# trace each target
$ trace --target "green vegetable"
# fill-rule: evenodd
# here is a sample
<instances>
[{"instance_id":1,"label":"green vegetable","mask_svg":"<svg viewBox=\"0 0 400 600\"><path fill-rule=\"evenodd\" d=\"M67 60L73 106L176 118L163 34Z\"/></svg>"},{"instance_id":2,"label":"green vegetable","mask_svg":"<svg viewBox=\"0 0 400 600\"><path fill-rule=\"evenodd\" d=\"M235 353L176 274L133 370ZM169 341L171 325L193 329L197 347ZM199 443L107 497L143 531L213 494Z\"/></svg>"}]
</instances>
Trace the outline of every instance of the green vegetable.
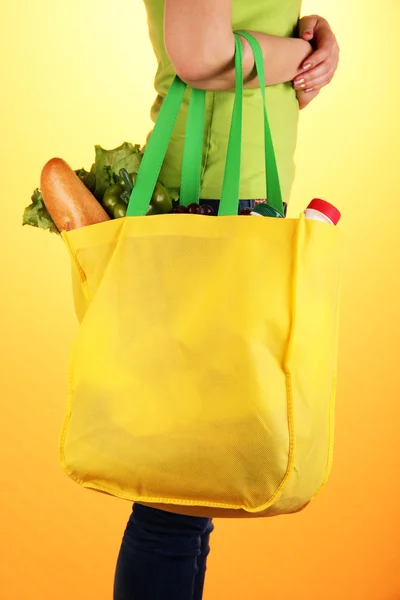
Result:
<instances>
[{"instance_id":1,"label":"green vegetable","mask_svg":"<svg viewBox=\"0 0 400 600\"><path fill-rule=\"evenodd\" d=\"M117 175L114 172L111 166L107 165L105 168L105 172L107 173L108 180L109 178L110 185L113 185L119 183L119 179Z\"/></svg>"},{"instance_id":2,"label":"green vegetable","mask_svg":"<svg viewBox=\"0 0 400 600\"><path fill-rule=\"evenodd\" d=\"M136 175L134 174L130 175L126 170L127 169L120 169L119 173L120 177L120 183L130 194L132 191L134 186L133 175Z\"/></svg>"},{"instance_id":3,"label":"green vegetable","mask_svg":"<svg viewBox=\"0 0 400 600\"><path fill-rule=\"evenodd\" d=\"M60 235L60 234L44 204L42 195L39 189L35 189L31 198L32 202L29 206L25 208L23 215L23 220L22 225L28 225L38 227Z\"/></svg>"},{"instance_id":4,"label":"green vegetable","mask_svg":"<svg viewBox=\"0 0 400 600\"><path fill-rule=\"evenodd\" d=\"M124 190L121 195L120 198L125 205L127 206L129 203L130 197L130 193L128 190Z\"/></svg>"},{"instance_id":5,"label":"green vegetable","mask_svg":"<svg viewBox=\"0 0 400 600\"><path fill-rule=\"evenodd\" d=\"M122 203L117 203L114 208L113 212L113 216L115 219L120 218L122 218L126 216L127 205Z\"/></svg>"},{"instance_id":6,"label":"green vegetable","mask_svg":"<svg viewBox=\"0 0 400 600\"><path fill-rule=\"evenodd\" d=\"M168 192L160 182L157 182L152 196L151 203L154 209L158 214L163 213L167 213L171 212L173 208L173 204Z\"/></svg>"},{"instance_id":7,"label":"green vegetable","mask_svg":"<svg viewBox=\"0 0 400 600\"><path fill-rule=\"evenodd\" d=\"M180 189L178 188L170 188L164 185L165 186L163 186L168 193L169 197L170 197L174 207L179 205L180 199Z\"/></svg>"},{"instance_id":8,"label":"green vegetable","mask_svg":"<svg viewBox=\"0 0 400 600\"><path fill-rule=\"evenodd\" d=\"M149 216L159 214L156 210L154 206L151 204L150 204L148 209L146 213L146 216Z\"/></svg>"},{"instance_id":9,"label":"green vegetable","mask_svg":"<svg viewBox=\"0 0 400 600\"><path fill-rule=\"evenodd\" d=\"M120 184L112 184L105 192L102 201L102 205L110 216L113 217L114 209L117 204L121 203L121 195L124 190Z\"/></svg>"},{"instance_id":10,"label":"green vegetable","mask_svg":"<svg viewBox=\"0 0 400 600\"><path fill-rule=\"evenodd\" d=\"M93 193L95 189L96 180L94 172L87 172L84 168L80 168L82 169L74 170L75 174L79 177L86 187Z\"/></svg>"},{"instance_id":11,"label":"green vegetable","mask_svg":"<svg viewBox=\"0 0 400 600\"><path fill-rule=\"evenodd\" d=\"M95 169L96 183L94 195L101 200L105 192L110 185L119 182L119 173L120 169L124 168L130 173L137 172L142 158L142 153L139 145L133 145L130 143L124 142L122 145L112 150L105 150L99 145L95 145Z\"/></svg>"}]
</instances>

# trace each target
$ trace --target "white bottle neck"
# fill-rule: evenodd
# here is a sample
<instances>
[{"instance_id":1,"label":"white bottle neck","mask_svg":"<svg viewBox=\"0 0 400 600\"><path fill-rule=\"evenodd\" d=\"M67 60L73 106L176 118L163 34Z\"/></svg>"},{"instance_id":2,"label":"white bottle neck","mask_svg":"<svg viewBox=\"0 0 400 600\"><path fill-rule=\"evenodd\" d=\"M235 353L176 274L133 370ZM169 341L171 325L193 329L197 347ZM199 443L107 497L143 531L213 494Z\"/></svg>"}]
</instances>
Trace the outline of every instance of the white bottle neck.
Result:
<instances>
[{"instance_id":1,"label":"white bottle neck","mask_svg":"<svg viewBox=\"0 0 400 600\"><path fill-rule=\"evenodd\" d=\"M323 222L330 224L334 224L330 218L326 215L319 211L311 208L307 208L304 212L305 217L312 220L315 220Z\"/></svg>"}]
</instances>

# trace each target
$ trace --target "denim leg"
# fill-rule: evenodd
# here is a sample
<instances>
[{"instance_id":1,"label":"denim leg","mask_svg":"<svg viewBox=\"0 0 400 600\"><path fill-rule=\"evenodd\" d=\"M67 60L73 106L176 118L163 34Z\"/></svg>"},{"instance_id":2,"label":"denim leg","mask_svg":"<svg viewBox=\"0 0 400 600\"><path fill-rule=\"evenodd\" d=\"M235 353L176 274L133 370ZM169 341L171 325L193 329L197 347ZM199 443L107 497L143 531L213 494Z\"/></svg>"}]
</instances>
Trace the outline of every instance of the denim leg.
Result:
<instances>
[{"instance_id":1,"label":"denim leg","mask_svg":"<svg viewBox=\"0 0 400 600\"><path fill-rule=\"evenodd\" d=\"M197 560L197 572L195 578L193 600L202 600L206 573L207 567L207 558L209 554L210 550L209 539L214 527L213 523L211 519L208 519L209 523L206 528L205 532L201 536L201 541L200 554Z\"/></svg>"},{"instance_id":2,"label":"denim leg","mask_svg":"<svg viewBox=\"0 0 400 600\"><path fill-rule=\"evenodd\" d=\"M252 200L240 200L239 202L238 209L238 213L244 208L254 208L254 201ZM212 207L216 215L218 212L219 204L219 200L200 200L200 205L204 204L208 204Z\"/></svg>"},{"instance_id":3,"label":"denim leg","mask_svg":"<svg viewBox=\"0 0 400 600\"><path fill-rule=\"evenodd\" d=\"M171 513L139 504L135 504L125 531L117 563L114 587L114 600L201 600L206 567L206 561L209 550L208 540L213 527L211 520L206 518L189 516Z\"/></svg>"},{"instance_id":4,"label":"denim leg","mask_svg":"<svg viewBox=\"0 0 400 600\"><path fill-rule=\"evenodd\" d=\"M267 202L263 199L257 200L239 200L239 208L238 213L245 208L249 208L253 209L257 203L262 202ZM200 204L209 204L213 209L216 215L218 212L219 204L219 200L200 200ZM284 213L285 217L287 213L287 203L283 202Z\"/></svg>"}]
</instances>

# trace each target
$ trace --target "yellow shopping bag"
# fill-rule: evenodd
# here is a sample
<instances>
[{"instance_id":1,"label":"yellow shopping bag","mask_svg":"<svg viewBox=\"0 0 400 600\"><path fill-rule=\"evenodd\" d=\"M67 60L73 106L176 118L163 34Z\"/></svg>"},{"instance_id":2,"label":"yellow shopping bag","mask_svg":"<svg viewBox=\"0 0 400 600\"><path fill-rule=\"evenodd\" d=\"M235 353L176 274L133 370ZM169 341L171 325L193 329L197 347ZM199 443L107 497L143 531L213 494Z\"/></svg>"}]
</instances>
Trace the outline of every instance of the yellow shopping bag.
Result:
<instances>
[{"instance_id":1,"label":"yellow shopping bag","mask_svg":"<svg viewBox=\"0 0 400 600\"><path fill-rule=\"evenodd\" d=\"M300 511L325 483L331 465L337 349L340 235L337 227L306 219L237 217L239 185L242 102L242 45L236 34L236 94L220 209L217 217L187 214L145 216L186 87L177 77L165 100L142 161L126 217L62 233L73 263L75 307L81 324L72 348L68 408L60 444L61 463L68 475L82 486L123 498L185 513L215 516L267 516ZM181 201L184 205L199 199L202 125L205 93L192 89L182 177ZM279 212L283 211L277 170L266 110L264 110L268 203ZM242 32L253 46L265 105L263 54L253 36Z\"/></svg>"}]
</instances>

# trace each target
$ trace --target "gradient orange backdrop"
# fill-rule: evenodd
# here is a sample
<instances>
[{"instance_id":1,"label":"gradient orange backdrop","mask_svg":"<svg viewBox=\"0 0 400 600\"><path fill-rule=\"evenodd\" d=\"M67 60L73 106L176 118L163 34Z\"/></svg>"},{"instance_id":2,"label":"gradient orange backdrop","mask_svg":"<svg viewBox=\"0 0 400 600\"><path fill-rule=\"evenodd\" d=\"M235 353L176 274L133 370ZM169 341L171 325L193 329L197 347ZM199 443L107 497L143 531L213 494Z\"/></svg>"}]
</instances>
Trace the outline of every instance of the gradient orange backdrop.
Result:
<instances>
[{"instance_id":1,"label":"gradient orange backdrop","mask_svg":"<svg viewBox=\"0 0 400 600\"><path fill-rule=\"evenodd\" d=\"M65 476L58 464L58 438L65 410L69 345L78 327L72 306L69 257L58 237L21 225L21 214L39 180L40 169L51 156L60 155L76 168L91 165L95 142L111 149L126 140L142 144L150 127L149 109L154 97L153 84L155 61L147 36L145 12L140 0L67 2L15 0L2 4L1 34L0 153L1 191L1 374L0 597L5 600L111 600L114 567L121 537L131 504L82 489ZM339 38L342 51L340 68L333 84L302 114L297 157L298 172L291 205L291 214L298 213L316 195L335 202L342 211L345 246L335 458L329 486L307 510L295 516L253 521L216 521L205 594L205 600L400 600L400 465L399 304L400 224L399 107L400 6L398 0L369 3L364 0L306 1L302 12L326 14Z\"/></svg>"}]
</instances>

